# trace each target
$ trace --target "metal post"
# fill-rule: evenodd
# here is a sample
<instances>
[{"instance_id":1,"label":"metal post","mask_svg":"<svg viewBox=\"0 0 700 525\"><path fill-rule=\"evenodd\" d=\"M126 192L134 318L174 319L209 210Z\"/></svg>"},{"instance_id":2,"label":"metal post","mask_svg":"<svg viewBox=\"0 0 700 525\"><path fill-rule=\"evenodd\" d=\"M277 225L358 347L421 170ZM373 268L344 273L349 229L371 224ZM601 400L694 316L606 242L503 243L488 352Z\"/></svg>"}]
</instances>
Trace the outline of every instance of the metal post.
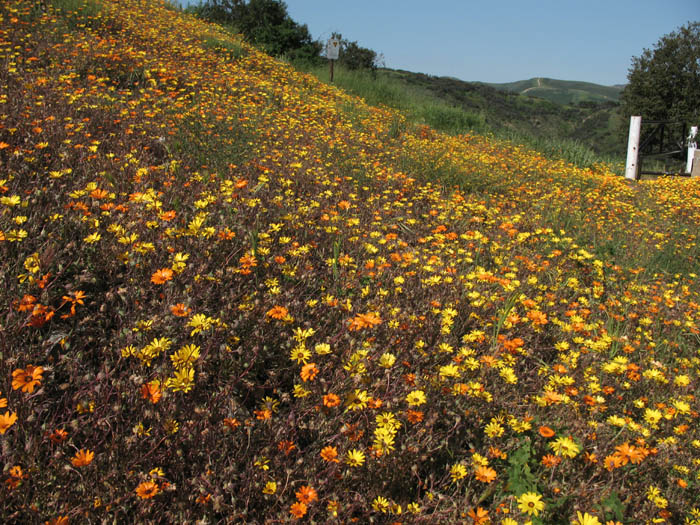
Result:
<instances>
[{"instance_id":1,"label":"metal post","mask_svg":"<svg viewBox=\"0 0 700 525\"><path fill-rule=\"evenodd\" d=\"M693 167L693 162L697 148L696 138L698 131L698 126L692 126L690 133L688 137L688 147L687 160L686 173L691 175Z\"/></svg>"},{"instance_id":2,"label":"metal post","mask_svg":"<svg viewBox=\"0 0 700 525\"><path fill-rule=\"evenodd\" d=\"M642 116L632 116L630 120L630 125L628 143L627 157L625 175L625 179L637 180L638 161L639 149L639 145Z\"/></svg>"}]
</instances>

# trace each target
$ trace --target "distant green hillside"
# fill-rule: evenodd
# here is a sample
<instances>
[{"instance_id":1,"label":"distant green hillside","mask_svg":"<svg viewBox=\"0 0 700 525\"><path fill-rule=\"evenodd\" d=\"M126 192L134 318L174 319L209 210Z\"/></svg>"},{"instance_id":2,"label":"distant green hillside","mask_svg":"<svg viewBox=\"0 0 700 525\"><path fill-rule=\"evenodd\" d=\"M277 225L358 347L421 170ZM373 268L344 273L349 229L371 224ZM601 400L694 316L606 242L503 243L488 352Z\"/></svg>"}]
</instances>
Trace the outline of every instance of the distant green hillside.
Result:
<instances>
[{"instance_id":1,"label":"distant green hillside","mask_svg":"<svg viewBox=\"0 0 700 525\"><path fill-rule=\"evenodd\" d=\"M502 91L508 91L533 97L543 98L559 104L577 104L581 102L617 102L624 86L605 86L586 82L561 80L539 77L531 79L507 83L486 83L490 86Z\"/></svg>"},{"instance_id":2,"label":"distant green hillside","mask_svg":"<svg viewBox=\"0 0 700 525\"><path fill-rule=\"evenodd\" d=\"M500 90L485 83L463 81L452 77L440 77L400 70L382 69L376 73L375 84L391 85L398 89L403 86L414 93L422 93L472 114L479 115L485 122L487 128L497 134L526 142L549 140L573 141L583 145L599 155L610 158L619 158L624 154L625 143L618 132L619 124L617 102L588 100L573 104L565 104L519 94L513 91ZM595 86L603 90L610 89L615 92L620 90L592 84L569 82L570 85ZM378 100L380 102L392 105L390 101Z\"/></svg>"}]
</instances>

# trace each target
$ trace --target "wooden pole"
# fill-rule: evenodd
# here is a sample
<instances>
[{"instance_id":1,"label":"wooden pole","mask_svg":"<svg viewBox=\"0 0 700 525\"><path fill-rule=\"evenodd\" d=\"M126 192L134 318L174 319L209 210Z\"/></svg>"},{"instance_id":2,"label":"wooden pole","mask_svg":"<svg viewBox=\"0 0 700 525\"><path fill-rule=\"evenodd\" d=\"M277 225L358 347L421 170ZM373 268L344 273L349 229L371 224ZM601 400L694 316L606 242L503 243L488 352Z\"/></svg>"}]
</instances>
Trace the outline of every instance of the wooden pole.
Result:
<instances>
[{"instance_id":1,"label":"wooden pole","mask_svg":"<svg viewBox=\"0 0 700 525\"><path fill-rule=\"evenodd\" d=\"M330 81L332 84L334 77L334 60L331 59L329 60L330 64Z\"/></svg>"},{"instance_id":2,"label":"wooden pole","mask_svg":"<svg viewBox=\"0 0 700 525\"><path fill-rule=\"evenodd\" d=\"M630 123L627 154L625 178L631 180L637 180L638 170L639 143L641 130L641 116L631 116Z\"/></svg>"}]
</instances>

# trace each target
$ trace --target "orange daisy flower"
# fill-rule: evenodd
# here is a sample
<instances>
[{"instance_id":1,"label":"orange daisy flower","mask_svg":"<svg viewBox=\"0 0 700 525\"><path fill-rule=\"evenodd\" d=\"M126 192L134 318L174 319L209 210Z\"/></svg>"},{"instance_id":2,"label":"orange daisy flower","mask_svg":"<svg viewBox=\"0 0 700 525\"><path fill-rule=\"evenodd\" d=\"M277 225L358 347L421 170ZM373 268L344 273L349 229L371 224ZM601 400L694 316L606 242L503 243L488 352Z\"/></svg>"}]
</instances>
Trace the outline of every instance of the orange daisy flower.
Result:
<instances>
[{"instance_id":1,"label":"orange daisy flower","mask_svg":"<svg viewBox=\"0 0 700 525\"><path fill-rule=\"evenodd\" d=\"M308 505L317 499L317 491L313 487L309 486L303 486L295 493L297 498L300 502Z\"/></svg>"},{"instance_id":2,"label":"orange daisy flower","mask_svg":"<svg viewBox=\"0 0 700 525\"><path fill-rule=\"evenodd\" d=\"M553 437L555 434L554 430L547 426L540 426L538 431L541 436L546 438Z\"/></svg>"},{"instance_id":3,"label":"orange daisy flower","mask_svg":"<svg viewBox=\"0 0 700 525\"><path fill-rule=\"evenodd\" d=\"M307 511L307 505L301 502L297 502L292 504L290 508L290 512L294 517L298 519L303 517Z\"/></svg>"},{"instance_id":4,"label":"orange daisy flower","mask_svg":"<svg viewBox=\"0 0 700 525\"><path fill-rule=\"evenodd\" d=\"M68 432L62 429L56 429L49 435L49 439L55 444L57 444L65 440L68 436Z\"/></svg>"},{"instance_id":5,"label":"orange daisy flower","mask_svg":"<svg viewBox=\"0 0 700 525\"><path fill-rule=\"evenodd\" d=\"M337 449L331 446L326 446L321 450L320 454L323 459L328 462L334 462L338 463L339 461L337 458L338 454Z\"/></svg>"},{"instance_id":6,"label":"orange daisy flower","mask_svg":"<svg viewBox=\"0 0 700 525\"><path fill-rule=\"evenodd\" d=\"M138 496L142 499L148 499L152 498L159 493L160 489L156 483L152 481L146 481L139 484L135 491Z\"/></svg>"},{"instance_id":7,"label":"orange daisy flower","mask_svg":"<svg viewBox=\"0 0 700 525\"><path fill-rule=\"evenodd\" d=\"M480 466L475 470L475 475L476 479L487 484L492 482L497 476L497 474L495 470L489 467L485 466Z\"/></svg>"},{"instance_id":8,"label":"orange daisy flower","mask_svg":"<svg viewBox=\"0 0 700 525\"><path fill-rule=\"evenodd\" d=\"M28 365L25 369L17 369L12 372L13 379L12 383L12 387L14 390L21 389L23 392L32 393L35 387L40 385L42 379L43 369L41 366Z\"/></svg>"},{"instance_id":9,"label":"orange daisy flower","mask_svg":"<svg viewBox=\"0 0 700 525\"><path fill-rule=\"evenodd\" d=\"M422 411L408 410L406 412L407 419L408 419L410 423L415 424L420 422L423 420L424 414Z\"/></svg>"},{"instance_id":10,"label":"orange daisy flower","mask_svg":"<svg viewBox=\"0 0 700 525\"><path fill-rule=\"evenodd\" d=\"M141 388L141 394L143 399L148 399L154 404L158 403L158 402L162 396L160 385L158 381L150 381L150 382L143 384Z\"/></svg>"},{"instance_id":11,"label":"orange daisy flower","mask_svg":"<svg viewBox=\"0 0 700 525\"><path fill-rule=\"evenodd\" d=\"M17 420L17 416L15 412L11 412L7 411L4 415L0 415L0 434L4 434Z\"/></svg>"},{"instance_id":12,"label":"orange daisy flower","mask_svg":"<svg viewBox=\"0 0 700 525\"><path fill-rule=\"evenodd\" d=\"M349 326L349 330L354 331L362 329L367 327L371 327L376 326L382 323L382 321L379 315L370 312L366 314L359 314L350 320Z\"/></svg>"},{"instance_id":13,"label":"orange daisy flower","mask_svg":"<svg viewBox=\"0 0 700 525\"><path fill-rule=\"evenodd\" d=\"M304 382L311 381L315 378L319 371L315 363L308 363L302 367L300 374L301 377Z\"/></svg>"},{"instance_id":14,"label":"orange daisy flower","mask_svg":"<svg viewBox=\"0 0 700 525\"><path fill-rule=\"evenodd\" d=\"M274 319L280 320L285 318L288 314L288 310L282 306L277 305L272 308L266 312L266 315Z\"/></svg>"},{"instance_id":15,"label":"orange daisy flower","mask_svg":"<svg viewBox=\"0 0 700 525\"><path fill-rule=\"evenodd\" d=\"M81 467L89 465L93 460L94 456L94 452L90 451L91 450L80 449L76 454L71 460L71 463L76 467Z\"/></svg>"},{"instance_id":16,"label":"orange daisy flower","mask_svg":"<svg viewBox=\"0 0 700 525\"><path fill-rule=\"evenodd\" d=\"M170 307L170 310L173 315L180 317L185 317L190 314L189 313L189 309L182 303L178 303Z\"/></svg>"},{"instance_id":17,"label":"orange daisy flower","mask_svg":"<svg viewBox=\"0 0 700 525\"><path fill-rule=\"evenodd\" d=\"M323 402L324 406L331 408L339 405L340 403L340 398L336 394L330 393L323 396Z\"/></svg>"},{"instance_id":18,"label":"orange daisy flower","mask_svg":"<svg viewBox=\"0 0 700 525\"><path fill-rule=\"evenodd\" d=\"M168 281L172 279L173 275L173 271L169 268L162 268L153 273L151 277L151 281L155 284L161 285Z\"/></svg>"}]
</instances>

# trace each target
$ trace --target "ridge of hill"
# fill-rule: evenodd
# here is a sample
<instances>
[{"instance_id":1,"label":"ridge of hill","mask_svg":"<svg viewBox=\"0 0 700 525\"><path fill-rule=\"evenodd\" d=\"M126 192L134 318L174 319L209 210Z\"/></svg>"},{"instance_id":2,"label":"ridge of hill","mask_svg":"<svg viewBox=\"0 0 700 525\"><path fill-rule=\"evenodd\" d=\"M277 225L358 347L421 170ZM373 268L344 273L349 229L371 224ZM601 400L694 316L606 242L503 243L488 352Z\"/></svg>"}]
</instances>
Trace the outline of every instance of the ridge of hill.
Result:
<instances>
[{"instance_id":1,"label":"ridge of hill","mask_svg":"<svg viewBox=\"0 0 700 525\"><path fill-rule=\"evenodd\" d=\"M508 519L554 524L593 520L639 523L650 519L695 520L699 366L700 292L697 276L700 185L696 179L629 183L600 166L585 170L516 144L472 133L447 135L387 107L377 107L251 48L237 35L182 13L161 0L6 0L0 4L0 361L1 523L148 523L385 522L448 523Z\"/></svg>"},{"instance_id":2,"label":"ridge of hill","mask_svg":"<svg viewBox=\"0 0 700 525\"><path fill-rule=\"evenodd\" d=\"M594 102L598 103L611 102L618 102L620 94L624 86L606 86L589 82L561 80L542 77L536 77L531 79L504 83L485 83L497 89L546 99L556 103L569 105L584 102Z\"/></svg>"}]
</instances>

